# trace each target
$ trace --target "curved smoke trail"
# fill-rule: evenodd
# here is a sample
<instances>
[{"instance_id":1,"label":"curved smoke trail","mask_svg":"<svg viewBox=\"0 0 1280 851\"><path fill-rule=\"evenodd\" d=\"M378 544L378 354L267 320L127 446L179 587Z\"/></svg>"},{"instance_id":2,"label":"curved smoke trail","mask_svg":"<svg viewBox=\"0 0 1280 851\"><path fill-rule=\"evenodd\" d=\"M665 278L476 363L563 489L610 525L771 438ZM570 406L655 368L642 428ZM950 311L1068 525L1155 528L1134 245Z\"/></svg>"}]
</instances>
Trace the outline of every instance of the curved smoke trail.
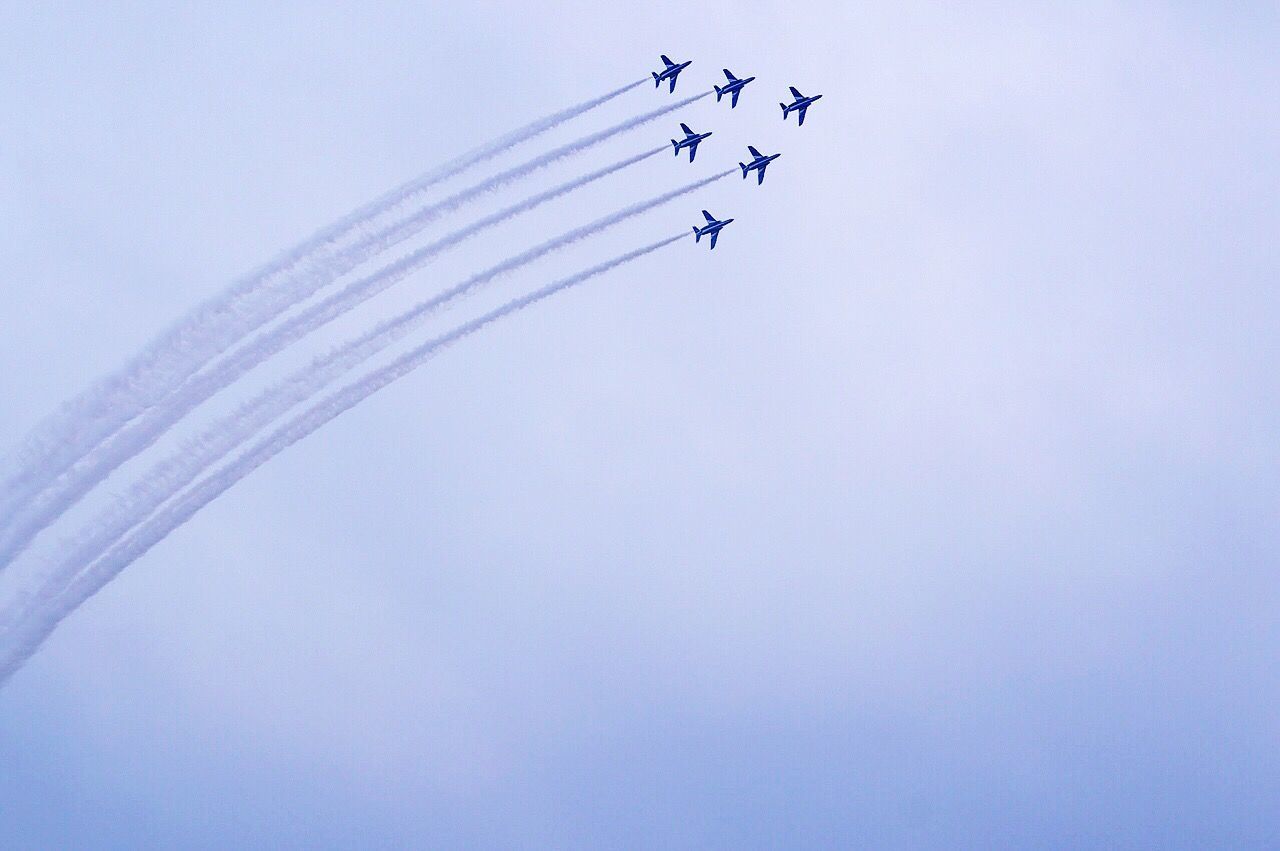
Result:
<instances>
[{"instance_id":1,"label":"curved smoke trail","mask_svg":"<svg viewBox=\"0 0 1280 851\"><path fill-rule=\"evenodd\" d=\"M97 559L61 592L48 597L21 622L8 629L0 639L0 686L35 653L58 624L126 567L192 517L199 510L270 459L378 391L423 365L442 349L513 313L640 257L688 237L682 233L625 254L522 296L410 351L384 367L330 395L287 422L216 473L205 478Z\"/></svg>"},{"instance_id":2,"label":"curved smoke trail","mask_svg":"<svg viewBox=\"0 0 1280 851\"><path fill-rule=\"evenodd\" d=\"M41 597L70 581L77 572L193 480L292 407L307 400L335 380L411 332L437 310L495 280L554 251L560 250L627 220L694 191L733 173L731 169L625 208L528 249L474 275L337 348L264 391L209 427L142 475L132 487L79 534L63 541L36 574L46 590L36 593ZM19 595L0 619L0 628L12 623L28 605L29 595Z\"/></svg>"},{"instance_id":3,"label":"curved smoke trail","mask_svg":"<svg viewBox=\"0 0 1280 851\"><path fill-rule=\"evenodd\" d=\"M254 366L397 283L441 252L514 217L664 151L661 146L627 158L530 197L475 222L417 250L373 274L354 281L336 293L300 313L210 367L190 377L184 384L92 450L72 469L14 511L7 527L0 529L0 567L11 563L43 529L48 527L116 469L149 446L194 408L250 371Z\"/></svg>"},{"instance_id":4,"label":"curved smoke trail","mask_svg":"<svg viewBox=\"0 0 1280 851\"><path fill-rule=\"evenodd\" d=\"M412 236L436 218L553 163L651 121L706 96L702 93L651 111L562 146L460 192L358 240L354 245L308 258L295 273L278 286L267 286L255 275L206 304L132 360L126 367L69 405L75 412L55 415L55 422L37 429L26 450L18 472L0 491L0 518L6 518L115 431L164 396L222 352L299 301L384 250ZM557 115L563 117L548 126L547 120L529 126L540 132L631 88L633 84ZM423 179L408 185L416 192L444 177L428 182ZM507 149L487 145L485 159ZM347 226L342 233L348 234L359 226Z\"/></svg>"}]
</instances>

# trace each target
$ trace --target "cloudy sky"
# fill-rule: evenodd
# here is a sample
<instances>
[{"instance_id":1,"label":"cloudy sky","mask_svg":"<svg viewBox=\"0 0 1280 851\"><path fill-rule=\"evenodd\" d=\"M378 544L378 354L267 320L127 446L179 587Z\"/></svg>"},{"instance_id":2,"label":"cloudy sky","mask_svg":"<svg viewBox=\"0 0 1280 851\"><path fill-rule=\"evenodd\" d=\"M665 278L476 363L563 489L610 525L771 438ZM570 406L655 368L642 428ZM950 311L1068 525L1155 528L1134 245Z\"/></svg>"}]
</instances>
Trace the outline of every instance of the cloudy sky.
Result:
<instances>
[{"instance_id":1,"label":"cloudy sky","mask_svg":"<svg viewBox=\"0 0 1280 851\"><path fill-rule=\"evenodd\" d=\"M760 188L735 176L523 270L438 319L407 346L526 290L697 223L702 208L736 218L713 255L689 239L485 330L267 464L155 548L73 616L0 692L0 843L7 847L640 847L1273 846L1280 841L1280 581L1280 342L1279 14L1271 4L1098 4L600 3L560 3L252 4L10 4L0 21L0 447L16 445L45 413L126 359L204 297L372 197L516 126L648 75L661 53L692 61L676 94L706 90L724 67L756 77L734 112L709 98L495 195L424 234L423 240L590 169L667 142L680 120L713 133L693 165L660 155L484 235L323 331L202 410L194 428L313 355L477 270L582 222L738 163L748 144L783 155ZM648 84L450 184L459 187L557 144L671 101ZM788 84L825 95L801 128L779 117ZM145 466L129 465L65 524L68 532Z\"/></svg>"}]
</instances>

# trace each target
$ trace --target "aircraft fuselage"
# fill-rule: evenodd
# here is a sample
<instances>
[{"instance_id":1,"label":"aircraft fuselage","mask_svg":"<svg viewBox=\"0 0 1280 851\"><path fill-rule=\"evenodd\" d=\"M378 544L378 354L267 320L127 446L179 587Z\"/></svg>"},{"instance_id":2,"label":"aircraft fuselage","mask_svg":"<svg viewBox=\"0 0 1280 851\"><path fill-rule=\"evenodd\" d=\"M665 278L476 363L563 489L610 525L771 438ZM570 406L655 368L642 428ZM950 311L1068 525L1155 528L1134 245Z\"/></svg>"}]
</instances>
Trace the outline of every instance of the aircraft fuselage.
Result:
<instances>
[{"instance_id":1,"label":"aircraft fuselage","mask_svg":"<svg viewBox=\"0 0 1280 851\"><path fill-rule=\"evenodd\" d=\"M824 96L820 94L813 96L809 96L797 99L792 103L787 106L788 112L806 108Z\"/></svg>"},{"instance_id":2,"label":"aircraft fuselage","mask_svg":"<svg viewBox=\"0 0 1280 851\"><path fill-rule=\"evenodd\" d=\"M746 171L756 170L760 170L779 157L781 153L772 155L759 157L746 165Z\"/></svg>"},{"instance_id":3,"label":"aircraft fuselage","mask_svg":"<svg viewBox=\"0 0 1280 851\"><path fill-rule=\"evenodd\" d=\"M707 224L700 228L697 225L693 226L693 230L695 234L695 242L699 242L703 236L710 236L710 249L714 251L718 237L718 233L726 226L735 220L732 218L721 220L714 220L710 215L704 211L704 216L709 220Z\"/></svg>"},{"instance_id":4,"label":"aircraft fuselage","mask_svg":"<svg viewBox=\"0 0 1280 851\"><path fill-rule=\"evenodd\" d=\"M674 92L677 79L680 72L691 64L692 60L681 63L673 63L667 66L660 72L652 72L656 88L660 85L663 80L669 81L669 91Z\"/></svg>"},{"instance_id":5,"label":"aircraft fuselage","mask_svg":"<svg viewBox=\"0 0 1280 851\"><path fill-rule=\"evenodd\" d=\"M683 148L694 147L699 143L712 135L711 131L704 133L690 135L681 140L673 140L675 149L678 151Z\"/></svg>"},{"instance_id":6,"label":"aircraft fuselage","mask_svg":"<svg viewBox=\"0 0 1280 851\"><path fill-rule=\"evenodd\" d=\"M673 65L656 74L659 80L665 80L677 76L684 69L690 65L692 60Z\"/></svg>"}]
</instances>

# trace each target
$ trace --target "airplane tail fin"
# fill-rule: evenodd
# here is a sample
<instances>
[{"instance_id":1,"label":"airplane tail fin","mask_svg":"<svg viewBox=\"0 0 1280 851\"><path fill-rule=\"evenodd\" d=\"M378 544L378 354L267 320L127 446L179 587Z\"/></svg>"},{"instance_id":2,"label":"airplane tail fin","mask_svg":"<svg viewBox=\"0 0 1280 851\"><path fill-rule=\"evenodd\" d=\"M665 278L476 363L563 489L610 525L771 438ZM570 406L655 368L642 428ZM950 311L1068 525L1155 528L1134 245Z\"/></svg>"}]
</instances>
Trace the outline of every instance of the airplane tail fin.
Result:
<instances>
[{"instance_id":1,"label":"airplane tail fin","mask_svg":"<svg viewBox=\"0 0 1280 851\"><path fill-rule=\"evenodd\" d=\"M718 103L720 101L723 94L723 90L719 86L713 85L713 89L715 90L716 94L716 99Z\"/></svg>"},{"instance_id":2,"label":"airplane tail fin","mask_svg":"<svg viewBox=\"0 0 1280 851\"><path fill-rule=\"evenodd\" d=\"M784 120L787 116L789 112L789 109L787 105L783 103L779 104L782 109Z\"/></svg>"},{"instance_id":3,"label":"airplane tail fin","mask_svg":"<svg viewBox=\"0 0 1280 851\"><path fill-rule=\"evenodd\" d=\"M697 226L693 226L693 231L695 235L695 243L700 242L700 240L702 233Z\"/></svg>"},{"instance_id":4,"label":"airplane tail fin","mask_svg":"<svg viewBox=\"0 0 1280 851\"><path fill-rule=\"evenodd\" d=\"M673 152L678 158L679 150L679 145L676 139L670 139L671 143L673 146Z\"/></svg>"},{"instance_id":5,"label":"airplane tail fin","mask_svg":"<svg viewBox=\"0 0 1280 851\"><path fill-rule=\"evenodd\" d=\"M660 84L660 79L658 73L654 72L651 72L655 83L655 87L658 87Z\"/></svg>"},{"instance_id":6,"label":"airplane tail fin","mask_svg":"<svg viewBox=\"0 0 1280 851\"><path fill-rule=\"evenodd\" d=\"M746 179L748 171L748 166L744 163L739 162L739 165L742 171L743 178Z\"/></svg>"}]
</instances>

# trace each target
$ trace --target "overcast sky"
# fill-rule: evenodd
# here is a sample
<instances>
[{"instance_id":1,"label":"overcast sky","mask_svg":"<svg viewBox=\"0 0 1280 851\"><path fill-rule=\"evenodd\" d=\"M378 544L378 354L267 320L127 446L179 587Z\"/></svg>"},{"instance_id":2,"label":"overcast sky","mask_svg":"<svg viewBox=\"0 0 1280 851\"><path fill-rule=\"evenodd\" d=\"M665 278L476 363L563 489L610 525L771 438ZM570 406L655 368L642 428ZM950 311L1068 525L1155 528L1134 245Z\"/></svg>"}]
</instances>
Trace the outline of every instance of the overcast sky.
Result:
<instances>
[{"instance_id":1,"label":"overcast sky","mask_svg":"<svg viewBox=\"0 0 1280 851\"><path fill-rule=\"evenodd\" d=\"M1280 582L1280 343L1280 97L1280 14L1273 4L933 4L817 2L510 3L208 4L9 3L0 18L0 447L14 446L43 414L124 360L204 297L368 199L518 125L645 76L663 54L691 60L676 95L707 89L724 68L756 77L735 111L710 99L540 174L431 229L425 239L589 169L667 142L680 120L712 132L694 163L657 156L475 240L313 338L202 411L202 422L307 357L481 268L574 225L744 160L746 144L782 154L762 187L734 176L507 278L431 326L442 330L505 298L699 222L701 208L735 219L712 254L689 239L484 331L272 461L164 541L80 610L0 693L0 845L7 847L1047 847L1273 847L1280 842ZM671 100L648 84L485 167L488 172ZM800 129L777 108L789 85L824 95Z\"/></svg>"}]
</instances>

